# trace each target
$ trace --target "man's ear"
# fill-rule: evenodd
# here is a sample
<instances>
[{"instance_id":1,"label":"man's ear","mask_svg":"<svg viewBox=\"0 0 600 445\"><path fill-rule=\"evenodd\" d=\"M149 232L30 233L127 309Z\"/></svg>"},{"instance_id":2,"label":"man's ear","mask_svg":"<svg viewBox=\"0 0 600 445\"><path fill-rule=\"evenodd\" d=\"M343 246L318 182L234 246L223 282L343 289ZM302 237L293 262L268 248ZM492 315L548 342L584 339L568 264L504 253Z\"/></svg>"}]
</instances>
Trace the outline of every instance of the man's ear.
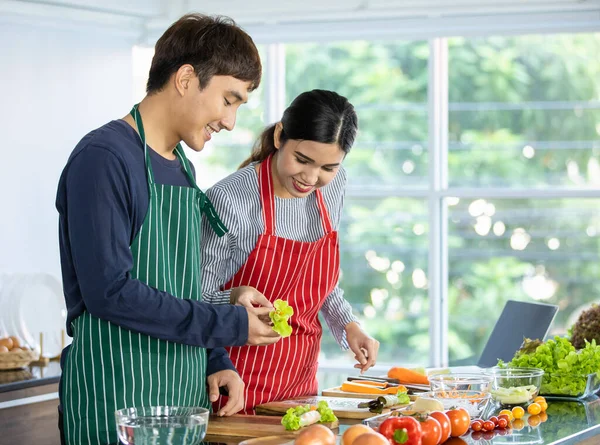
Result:
<instances>
[{"instance_id":1,"label":"man's ear","mask_svg":"<svg viewBox=\"0 0 600 445\"><path fill-rule=\"evenodd\" d=\"M187 90L191 87L192 81L195 75L196 75L194 69L191 65L185 64L180 67L174 75L174 80L175 88L181 96L184 96Z\"/></svg>"},{"instance_id":2,"label":"man's ear","mask_svg":"<svg viewBox=\"0 0 600 445\"><path fill-rule=\"evenodd\" d=\"M278 122L275 127L274 134L274 145L276 149L279 149L281 145L281 135L283 128L282 122Z\"/></svg>"}]
</instances>

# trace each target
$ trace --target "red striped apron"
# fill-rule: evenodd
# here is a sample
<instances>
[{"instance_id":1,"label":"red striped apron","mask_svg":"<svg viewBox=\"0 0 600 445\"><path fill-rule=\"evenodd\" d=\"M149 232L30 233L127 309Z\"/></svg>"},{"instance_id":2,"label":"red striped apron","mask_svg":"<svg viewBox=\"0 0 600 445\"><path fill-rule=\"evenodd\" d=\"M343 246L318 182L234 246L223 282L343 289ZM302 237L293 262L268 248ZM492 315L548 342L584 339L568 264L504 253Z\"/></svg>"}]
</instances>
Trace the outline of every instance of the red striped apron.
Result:
<instances>
[{"instance_id":1,"label":"red striped apron","mask_svg":"<svg viewBox=\"0 0 600 445\"><path fill-rule=\"evenodd\" d=\"M261 292L272 302L278 299L286 300L293 308L295 314L288 320L293 330L291 336L269 346L248 346L227 348L232 361L246 385L245 392L245 407L242 413L253 414L255 406L263 403L307 395L317 395L318 385L316 377L322 329L317 316L325 300L337 284L340 269L338 235L332 228L331 222L320 189L315 190L316 200L325 236L314 242L302 242L275 236L275 204L271 168L271 156L260 165L258 173L259 189L262 207L264 229L246 262L227 284L223 285L223 290L245 285L254 287ZM222 399L214 405L216 411L227 402Z\"/></svg>"}]
</instances>

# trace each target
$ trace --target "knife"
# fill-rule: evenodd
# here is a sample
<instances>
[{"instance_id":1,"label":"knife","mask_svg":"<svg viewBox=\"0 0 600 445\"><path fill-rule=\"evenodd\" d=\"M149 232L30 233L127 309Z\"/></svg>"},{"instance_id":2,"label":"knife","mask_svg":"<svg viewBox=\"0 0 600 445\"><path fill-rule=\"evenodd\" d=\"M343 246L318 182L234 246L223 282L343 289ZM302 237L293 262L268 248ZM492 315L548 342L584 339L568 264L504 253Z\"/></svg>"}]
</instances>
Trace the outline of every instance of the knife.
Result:
<instances>
[{"instance_id":1,"label":"knife","mask_svg":"<svg viewBox=\"0 0 600 445\"><path fill-rule=\"evenodd\" d=\"M347 378L348 381L356 381L365 380L386 383L390 386L399 386L401 385L405 387L411 392L415 391L420 392L429 391L430 389L429 385L415 384L403 384L397 379L383 377L361 376L352 376Z\"/></svg>"}]
</instances>

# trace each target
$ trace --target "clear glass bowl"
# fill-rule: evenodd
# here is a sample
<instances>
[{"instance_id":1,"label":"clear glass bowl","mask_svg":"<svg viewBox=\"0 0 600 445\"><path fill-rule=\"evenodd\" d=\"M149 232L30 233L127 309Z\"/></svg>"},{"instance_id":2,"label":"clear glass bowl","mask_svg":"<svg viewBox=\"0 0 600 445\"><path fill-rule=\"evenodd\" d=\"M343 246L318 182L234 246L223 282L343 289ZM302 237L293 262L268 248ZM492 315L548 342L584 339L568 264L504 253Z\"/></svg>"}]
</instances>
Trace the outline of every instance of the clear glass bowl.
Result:
<instances>
[{"instance_id":1,"label":"clear glass bowl","mask_svg":"<svg viewBox=\"0 0 600 445\"><path fill-rule=\"evenodd\" d=\"M121 442L126 445L198 445L205 436L209 417L209 409L193 407L154 406L150 407L126 408L115 412L118 436Z\"/></svg>"},{"instance_id":2,"label":"clear glass bowl","mask_svg":"<svg viewBox=\"0 0 600 445\"><path fill-rule=\"evenodd\" d=\"M596 373L585 375L578 375L559 373L546 373L543 377L539 395L549 398L571 400L576 399L578 400L587 398L597 393L600 389L600 376Z\"/></svg>"},{"instance_id":3,"label":"clear glass bowl","mask_svg":"<svg viewBox=\"0 0 600 445\"><path fill-rule=\"evenodd\" d=\"M470 390L487 393L492 388L493 377L485 374L467 373L453 373L451 374L437 374L429 376L430 387L432 391L439 390Z\"/></svg>"},{"instance_id":4,"label":"clear glass bowl","mask_svg":"<svg viewBox=\"0 0 600 445\"><path fill-rule=\"evenodd\" d=\"M469 413L472 418L477 418L482 416L488 407L491 397L490 393L470 390L438 390L421 393L418 396L419 398L436 400L442 403L445 411L454 408L465 408Z\"/></svg>"},{"instance_id":5,"label":"clear glass bowl","mask_svg":"<svg viewBox=\"0 0 600 445\"><path fill-rule=\"evenodd\" d=\"M502 368L494 367L486 370L485 373L493 377L492 389L490 391L493 399L503 405L508 406L523 405L529 402L538 395L541 387L544 371L537 368Z\"/></svg>"}]
</instances>

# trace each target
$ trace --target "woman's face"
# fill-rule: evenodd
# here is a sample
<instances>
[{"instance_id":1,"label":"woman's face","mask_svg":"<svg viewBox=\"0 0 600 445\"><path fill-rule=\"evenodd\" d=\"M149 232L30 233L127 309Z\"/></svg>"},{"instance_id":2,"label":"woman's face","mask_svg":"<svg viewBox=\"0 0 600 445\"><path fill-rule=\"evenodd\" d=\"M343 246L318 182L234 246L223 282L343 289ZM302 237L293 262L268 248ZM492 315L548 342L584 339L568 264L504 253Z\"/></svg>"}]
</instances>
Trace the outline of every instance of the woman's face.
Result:
<instances>
[{"instance_id":1,"label":"woman's face","mask_svg":"<svg viewBox=\"0 0 600 445\"><path fill-rule=\"evenodd\" d=\"M287 140L284 144L279 143L279 131L275 131L275 145L277 149L273 163L274 191L276 196L284 198L296 198L305 197L316 189L325 186L334 179L344 158L345 154L337 143L323 143L305 140Z\"/></svg>"}]
</instances>

